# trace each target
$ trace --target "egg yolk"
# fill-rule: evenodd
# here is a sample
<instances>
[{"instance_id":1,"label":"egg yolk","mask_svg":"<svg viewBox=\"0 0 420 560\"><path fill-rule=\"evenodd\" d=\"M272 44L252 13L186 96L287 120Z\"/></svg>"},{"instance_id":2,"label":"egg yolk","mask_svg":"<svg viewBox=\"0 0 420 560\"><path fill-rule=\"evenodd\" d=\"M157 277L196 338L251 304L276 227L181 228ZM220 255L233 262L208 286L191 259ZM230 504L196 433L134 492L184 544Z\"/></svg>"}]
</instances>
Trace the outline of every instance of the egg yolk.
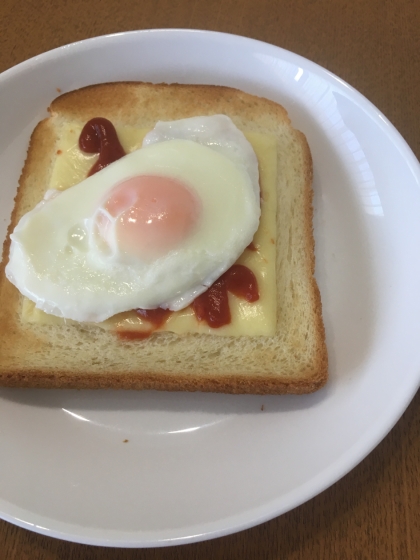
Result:
<instances>
[{"instance_id":1,"label":"egg yolk","mask_svg":"<svg viewBox=\"0 0 420 560\"><path fill-rule=\"evenodd\" d=\"M179 246L182 242L196 227L201 211L199 199L191 189L181 181L169 177L150 175L140 175L124 180L113 188L101 212L97 218L97 224L99 235L111 247L116 244L117 250L144 260L150 260L160 257Z\"/></svg>"}]
</instances>

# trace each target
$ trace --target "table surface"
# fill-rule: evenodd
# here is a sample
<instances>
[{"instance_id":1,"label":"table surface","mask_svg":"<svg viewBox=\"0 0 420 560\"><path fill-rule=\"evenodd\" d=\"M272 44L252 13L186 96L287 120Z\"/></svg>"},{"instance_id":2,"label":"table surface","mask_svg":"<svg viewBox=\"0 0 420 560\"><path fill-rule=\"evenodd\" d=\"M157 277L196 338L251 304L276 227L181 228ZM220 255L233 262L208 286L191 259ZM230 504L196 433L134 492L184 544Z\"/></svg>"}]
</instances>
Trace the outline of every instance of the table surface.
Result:
<instances>
[{"instance_id":1,"label":"table surface","mask_svg":"<svg viewBox=\"0 0 420 560\"><path fill-rule=\"evenodd\" d=\"M325 67L351 84L377 106L391 121L405 138L419 159L420 153L419 93L420 89L420 12L418 0L240 0L117 0L73 0L67 2L4 0L0 5L0 71L52 48L89 37L127 30L157 28L190 28L214 30L247 36L274 44L299 54ZM316 559L330 560L380 559L417 560L420 555L420 392L386 439L354 470L323 493L287 514L249 530L208 542L162 549L129 550L104 548L70 543L39 535L0 520L0 560L101 559L157 559L230 558L299 560Z\"/></svg>"}]
</instances>

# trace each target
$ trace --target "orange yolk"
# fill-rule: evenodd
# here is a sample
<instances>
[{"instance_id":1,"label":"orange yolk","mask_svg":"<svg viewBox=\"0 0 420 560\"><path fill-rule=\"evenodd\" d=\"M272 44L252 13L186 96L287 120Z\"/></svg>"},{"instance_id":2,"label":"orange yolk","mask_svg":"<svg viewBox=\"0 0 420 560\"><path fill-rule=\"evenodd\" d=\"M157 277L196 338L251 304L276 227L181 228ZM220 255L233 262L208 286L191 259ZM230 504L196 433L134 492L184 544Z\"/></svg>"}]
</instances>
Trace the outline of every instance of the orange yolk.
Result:
<instances>
[{"instance_id":1,"label":"orange yolk","mask_svg":"<svg viewBox=\"0 0 420 560\"><path fill-rule=\"evenodd\" d=\"M125 180L114 187L104 206L106 213L101 213L97 223L100 236L109 244L112 223L107 214L115 219L114 224L114 233L117 244L119 250L144 260L150 260L160 257L179 246L186 237L194 230L200 215L200 201L187 185L176 179L162 176L146 175L140 175Z\"/></svg>"}]
</instances>

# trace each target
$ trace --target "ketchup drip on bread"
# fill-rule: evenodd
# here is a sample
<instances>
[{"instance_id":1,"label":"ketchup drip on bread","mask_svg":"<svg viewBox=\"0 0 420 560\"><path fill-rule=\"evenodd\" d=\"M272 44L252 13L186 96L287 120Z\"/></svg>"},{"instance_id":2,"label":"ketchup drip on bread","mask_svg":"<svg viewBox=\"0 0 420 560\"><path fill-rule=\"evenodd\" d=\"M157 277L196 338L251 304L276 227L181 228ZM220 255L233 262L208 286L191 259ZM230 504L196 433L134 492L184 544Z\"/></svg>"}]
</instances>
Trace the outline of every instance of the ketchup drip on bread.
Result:
<instances>
[{"instance_id":1,"label":"ketchup drip on bread","mask_svg":"<svg viewBox=\"0 0 420 560\"><path fill-rule=\"evenodd\" d=\"M138 316L150 323L151 327L150 329L145 331L127 330L121 330L117 331L118 336L123 339L130 340L141 340L149 337L153 332L161 327L173 312L171 310L159 308L153 309L145 309L137 308L135 311Z\"/></svg>"},{"instance_id":2,"label":"ketchup drip on bread","mask_svg":"<svg viewBox=\"0 0 420 560\"><path fill-rule=\"evenodd\" d=\"M152 309L147 310L139 308L135 310L137 314L142 318L151 323L155 329L159 328L165 323L172 311L165 309L160 308Z\"/></svg>"},{"instance_id":3,"label":"ketchup drip on bread","mask_svg":"<svg viewBox=\"0 0 420 560\"><path fill-rule=\"evenodd\" d=\"M231 323L231 316L228 296L228 292L249 302L256 302L259 298L258 283L253 272L247 266L235 264L229 269L205 292L196 298L191 305L197 320L206 322L211 328L218 328ZM110 164L126 155L113 124L107 119L100 117L95 117L85 124L79 138L79 148L86 153L99 153L98 159L87 175L91 176ZM153 332L162 327L173 312L169 310L160 308L152 309L139 309L134 310L139 316L150 324L150 329L145 331L127 330L117 330L118 337L128 340L140 340L149 337ZM248 250L257 251L257 248L252 241L247 247Z\"/></svg>"},{"instance_id":4,"label":"ketchup drip on bread","mask_svg":"<svg viewBox=\"0 0 420 560\"><path fill-rule=\"evenodd\" d=\"M254 274L248 267L236 264L229 269L205 292L196 298L191 305L198 321L205 321L211 328L219 328L231 322L231 316L228 298L228 291L249 302L256 302L259 298L257 281Z\"/></svg>"},{"instance_id":5,"label":"ketchup drip on bread","mask_svg":"<svg viewBox=\"0 0 420 560\"><path fill-rule=\"evenodd\" d=\"M87 122L83 128L79 138L79 147L83 152L91 154L98 153L99 158L89 171L88 177L94 174L110 164L126 155L126 153L120 143L114 125L107 119L100 117L96 117Z\"/></svg>"}]
</instances>

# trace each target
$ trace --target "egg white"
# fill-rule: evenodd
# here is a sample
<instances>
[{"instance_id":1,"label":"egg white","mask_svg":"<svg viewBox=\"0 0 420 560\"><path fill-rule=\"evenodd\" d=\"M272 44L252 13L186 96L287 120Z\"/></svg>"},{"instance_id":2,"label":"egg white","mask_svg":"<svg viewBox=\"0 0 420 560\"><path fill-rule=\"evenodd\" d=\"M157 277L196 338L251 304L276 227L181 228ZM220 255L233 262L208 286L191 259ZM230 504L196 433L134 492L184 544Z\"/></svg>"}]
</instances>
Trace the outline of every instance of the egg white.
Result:
<instances>
[{"instance_id":1,"label":"egg white","mask_svg":"<svg viewBox=\"0 0 420 560\"><path fill-rule=\"evenodd\" d=\"M11 236L11 251L6 273L10 281L39 308L48 313L78 321L100 322L120 312L140 307L147 309L162 307L176 310L184 308L232 265L251 241L259 223L260 209L255 184L244 165L236 159L190 140L176 139L162 141L133 152L75 186L45 201L23 217ZM92 221L98 207L112 188L121 181L139 174L156 174L178 179L194 190L201 201L202 209L200 224L182 245L150 263L137 260L128 263L114 258L110 260L107 254L101 250L94 238Z\"/></svg>"},{"instance_id":2,"label":"egg white","mask_svg":"<svg viewBox=\"0 0 420 560\"><path fill-rule=\"evenodd\" d=\"M259 204L260 193L258 161L254 150L242 131L238 129L230 118L225 115L220 114L208 116L199 116L171 121L158 121L153 129L143 138L143 147L162 142L175 139L187 139L208 147L224 155L237 165L244 168L251 181L256 200Z\"/></svg>"}]
</instances>

